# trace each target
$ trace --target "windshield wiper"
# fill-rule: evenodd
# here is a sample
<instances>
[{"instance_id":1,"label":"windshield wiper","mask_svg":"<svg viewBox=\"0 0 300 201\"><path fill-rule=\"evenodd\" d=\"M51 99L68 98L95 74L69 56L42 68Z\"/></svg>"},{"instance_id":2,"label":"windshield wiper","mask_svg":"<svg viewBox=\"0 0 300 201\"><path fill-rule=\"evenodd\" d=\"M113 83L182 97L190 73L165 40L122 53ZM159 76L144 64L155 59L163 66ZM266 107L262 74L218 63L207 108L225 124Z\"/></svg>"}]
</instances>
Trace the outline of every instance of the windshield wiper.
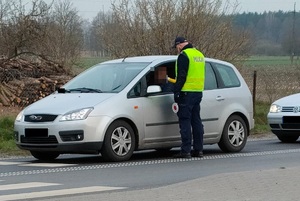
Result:
<instances>
[{"instance_id":1,"label":"windshield wiper","mask_svg":"<svg viewBox=\"0 0 300 201\"><path fill-rule=\"evenodd\" d=\"M121 84L112 89L113 92L115 90L122 86Z\"/></svg>"},{"instance_id":2,"label":"windshield wiper","mask_svg":"<svg viewBox=\"0 0 300 201\"><path fill-rule=\"evenodd\" d=\"M71 92L78 91L82 93L101 93L103 92L99 89L97 89L82 87L84 88L79 88L71 89L67 90L67 88L65 91L70 93Z\"/></svg>"}]
</instances>

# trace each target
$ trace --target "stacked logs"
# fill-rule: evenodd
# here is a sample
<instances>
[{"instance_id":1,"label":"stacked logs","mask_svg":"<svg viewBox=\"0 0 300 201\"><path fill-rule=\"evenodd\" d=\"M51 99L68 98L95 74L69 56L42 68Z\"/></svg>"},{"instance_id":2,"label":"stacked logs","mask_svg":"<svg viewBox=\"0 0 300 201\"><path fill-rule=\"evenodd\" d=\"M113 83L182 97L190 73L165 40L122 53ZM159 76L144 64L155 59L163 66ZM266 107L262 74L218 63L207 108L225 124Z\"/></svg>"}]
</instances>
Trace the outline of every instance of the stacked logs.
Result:
<instances>
[{"instance_id":1,"label":"stacked logs","mask_svg":"<svg viewBox=\"0 0 300 201\"><path fill-rule=\"evenodd\" d=\"M37 62L28 61L23 59L3 60L0 59L0 106L18 106L23 107L28 105L36 101L41 99L54 92L56 88L61 86L71 79L72 77L63 67L53 62L49 61L42 60Z\"/></svg>"}]
</instances>

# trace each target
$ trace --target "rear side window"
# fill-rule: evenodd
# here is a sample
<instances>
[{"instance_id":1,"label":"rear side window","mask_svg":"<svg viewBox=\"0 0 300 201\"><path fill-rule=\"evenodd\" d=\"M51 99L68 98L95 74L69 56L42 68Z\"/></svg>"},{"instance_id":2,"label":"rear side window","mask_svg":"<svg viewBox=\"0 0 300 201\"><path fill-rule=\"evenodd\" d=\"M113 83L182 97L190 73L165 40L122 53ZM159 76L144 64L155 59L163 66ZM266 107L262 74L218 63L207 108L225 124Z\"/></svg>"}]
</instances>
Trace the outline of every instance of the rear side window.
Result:
<instances>
[{"instance_id":1,"label":"rear side window","mask_svg":"<svg viewBox=\"0 0 300 201\"><path fill-rule=\"evenodd\" d=\"M215 74L210 63L206 63L205 66L205 84L204 86L205 90L209 90L216 89L217 87L217 83Z\"/></svg>"},{"instance_id":2,"label":"rear side window","mask_svg":"<svg viewBox=\"0 0 300 201\"><path fill-rule=\"evenodd\" d=\"M222 87L229 88L234 87L238 87L240 86L240 82L234 70L229 66L223 65L224 64L219 64L215 63L215 66L217 70L219 73L219 75L224 86Z\"/></svg>"}]
</instances>

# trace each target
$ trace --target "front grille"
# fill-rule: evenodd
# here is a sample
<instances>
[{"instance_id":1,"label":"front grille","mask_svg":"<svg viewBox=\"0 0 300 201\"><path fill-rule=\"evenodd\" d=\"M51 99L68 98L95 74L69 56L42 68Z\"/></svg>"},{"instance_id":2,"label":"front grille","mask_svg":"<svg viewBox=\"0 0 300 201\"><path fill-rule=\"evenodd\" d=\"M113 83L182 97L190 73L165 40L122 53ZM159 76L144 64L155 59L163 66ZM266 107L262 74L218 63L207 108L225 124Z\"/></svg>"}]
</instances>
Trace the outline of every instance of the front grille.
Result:
<instances>
[{"instance_id":1,"label":"front grille","mask_svg":"<svg viewBox=\"0 0 300 201\"><path fill-rule=\"evenodd\" d=\"M294 106L285 106L283 107L282 108L282 112L293 112Z\"/></svg>"},{"instance_id":2,"label":"front grille","mask_svg":"<svg viewBox=\"0 0 300 201\"><path fill-rule=\"evenodd\" d=\"M42 114L33 114L29 115L25 115L25 117L24 121L27 122L50 122L54 121L57 117L58 115Z\"/></svg>"},{"instance_id":3,"label":"front grille","mask_svg":"<svg viewBox=\"0 0 300 201\"><path fill-rule=\"evenodd\" d=\"M300 130L300 124L281 124L282 129L295 129Z\"/></svg>"},{"instance_id":4,"label":"front grille","mask_svg":"<svg viewBox=\"0 0 300 201\"><path fill-rule=\"evenodd\" d=\"M29 137L21 136L21 143L39 144L58 144L58 142L55 136L43 137Z\"/></svg>"}]
</instances>

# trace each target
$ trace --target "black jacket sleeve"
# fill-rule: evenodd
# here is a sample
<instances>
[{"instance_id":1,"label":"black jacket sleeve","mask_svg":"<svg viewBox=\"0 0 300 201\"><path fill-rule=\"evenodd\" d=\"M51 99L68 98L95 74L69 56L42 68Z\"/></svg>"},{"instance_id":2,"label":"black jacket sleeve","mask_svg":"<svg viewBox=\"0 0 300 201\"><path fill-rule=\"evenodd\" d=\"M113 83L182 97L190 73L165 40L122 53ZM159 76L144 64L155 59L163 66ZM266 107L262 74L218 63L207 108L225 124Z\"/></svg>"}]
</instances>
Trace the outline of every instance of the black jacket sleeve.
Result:
<instances>
[{"instance_id":1,"label":"black jacket sleeve","mask_svg":"<svg viewBox=\"0 0 300 201\"><path fill-rule=\"evenodd\" d=\"M174 86L174 94L179 93L181 90L186 80L187 76L187 74L189 66L189 60L186 54L182 52L182 53L179 54L177 61L177 75L176 82Z\"/></svg>"}]
</instances>

